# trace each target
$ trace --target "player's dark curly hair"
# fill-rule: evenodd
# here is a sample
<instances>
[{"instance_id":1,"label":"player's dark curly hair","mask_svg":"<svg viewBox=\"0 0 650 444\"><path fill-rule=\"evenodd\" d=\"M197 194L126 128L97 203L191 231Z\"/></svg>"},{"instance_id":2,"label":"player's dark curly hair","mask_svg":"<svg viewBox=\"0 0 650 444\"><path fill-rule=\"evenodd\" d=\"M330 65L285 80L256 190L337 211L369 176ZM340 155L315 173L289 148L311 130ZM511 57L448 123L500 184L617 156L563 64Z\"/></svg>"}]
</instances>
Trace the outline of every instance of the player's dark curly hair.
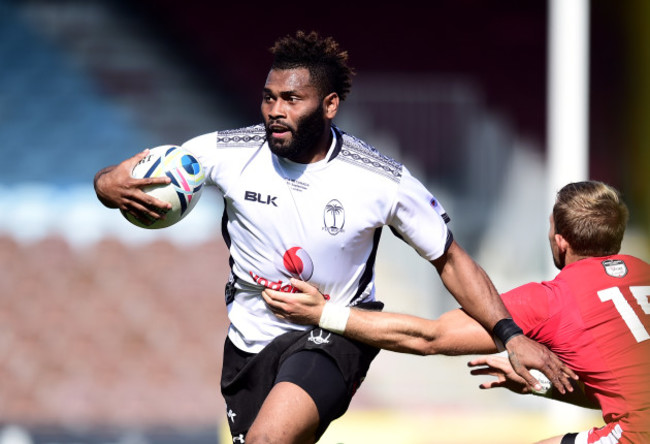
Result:
<instances>
[{"instance_id":1,"label":"player's dark curly hair","mask_svg":"<svg viewBox=\"0 0 650 444\"><path fill-rule=\"evenodd\" d=\"M288 35L277 40L270 50L274 57L271 69L283 70L288 69L305 68L309 70L311 79L323 97L335 91L342 102L351 89L351 79L355 72L348 64L348 52L340 50L339 45L332 37L323 38L315 31L308 33L298 30L294 36Z\"/></svg>"}]
</instances>

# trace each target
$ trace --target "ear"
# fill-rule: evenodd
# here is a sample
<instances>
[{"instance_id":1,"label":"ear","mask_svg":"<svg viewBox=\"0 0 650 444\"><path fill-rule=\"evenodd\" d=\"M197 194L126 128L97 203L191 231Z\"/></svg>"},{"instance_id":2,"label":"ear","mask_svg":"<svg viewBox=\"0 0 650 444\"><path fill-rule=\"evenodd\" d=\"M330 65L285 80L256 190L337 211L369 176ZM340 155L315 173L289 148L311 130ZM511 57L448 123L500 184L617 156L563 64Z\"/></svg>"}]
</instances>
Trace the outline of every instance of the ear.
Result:
<instances>
[{"instance_id":1,"label":"ear","mask_svg":"<svg viewBox=\"0 0 650 444\"><path fill-rule=\"evenodd\" d=\"M566 253L570 247L569 243L566 240L561 234L555 234L554 237L555 242L558 247L558 248L561 253Z\"/></svg>"},{"instance_id":2,"label":"ear","mask_svg":"<svg viewBox=\"0 0 650 444\"><path fill-rule=\"evenodd\" d=\"M323 106L325 117L328 119L333 120L338 110L340 100L337 93L334 92L327 95L323 100Z\"/></svg>"}]
</instances>

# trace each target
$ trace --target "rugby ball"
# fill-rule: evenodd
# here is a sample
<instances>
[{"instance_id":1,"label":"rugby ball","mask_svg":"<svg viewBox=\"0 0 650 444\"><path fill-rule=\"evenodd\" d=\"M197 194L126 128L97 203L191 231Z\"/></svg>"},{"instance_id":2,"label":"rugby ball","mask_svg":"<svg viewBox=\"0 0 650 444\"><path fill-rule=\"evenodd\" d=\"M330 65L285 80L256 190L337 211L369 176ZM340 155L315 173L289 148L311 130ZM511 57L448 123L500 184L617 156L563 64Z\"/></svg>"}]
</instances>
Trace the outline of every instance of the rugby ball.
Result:
<instances>
[{"instance_id":1,"label":"rugby ball","mask_svg":"<svg viewBox=\"0 0 650 444\"><path fill-rule=\"evenodd\" d=\"M142 228L153 229L165 228L177 223L190 213L200 198L205 180L204 170L196 157L181 147L173 145L164 145L150 149L148 155L138 162L133 169L131 175L135 178L161 177L166 176L171 179L171 183L164 185L154 185L142 188L144 192L160 200L170 203L172 207L166 214L164 219L159 219L150 224L144 224L122 210L123 216L131 223Z\"/></svg>"},{"instance_id":2,"label":"rugby ball","mask_svg":"<svg viewBox=\"0 0 650 444\"><path fill-rule=\"evenodd\" d=\"M540 390L531 389L535 394L542 395L546 395L552 389L552 383L540 370L530 368L529 371L532 376L536 378L543 388Z\"/></svg>"}]
</instances>

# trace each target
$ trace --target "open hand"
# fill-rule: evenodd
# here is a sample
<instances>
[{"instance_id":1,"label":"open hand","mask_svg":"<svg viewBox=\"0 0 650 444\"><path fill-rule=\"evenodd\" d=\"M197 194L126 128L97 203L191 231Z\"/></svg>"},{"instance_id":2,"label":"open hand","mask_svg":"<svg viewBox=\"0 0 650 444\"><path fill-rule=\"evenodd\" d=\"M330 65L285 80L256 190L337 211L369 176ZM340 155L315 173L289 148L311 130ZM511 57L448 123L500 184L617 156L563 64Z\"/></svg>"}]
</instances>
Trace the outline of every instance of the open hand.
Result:
<instances>
[{"instance_id":1,"label":"open hand","mask_svg":"<svg viewBox=\"0 0 650 444\"><path fill-rule=\"evenodd\" d=\"M488 389L502 387L506 388L516 393L522 394L531 393L531 389L524 379L515 372L507 357L496 355L487 355L474 359L468 363L469 367L476 367L469 372L473 375L487 375L496 377L496 380L481 383L479 387L482 389Z\"/></svg>"}]
</instances>

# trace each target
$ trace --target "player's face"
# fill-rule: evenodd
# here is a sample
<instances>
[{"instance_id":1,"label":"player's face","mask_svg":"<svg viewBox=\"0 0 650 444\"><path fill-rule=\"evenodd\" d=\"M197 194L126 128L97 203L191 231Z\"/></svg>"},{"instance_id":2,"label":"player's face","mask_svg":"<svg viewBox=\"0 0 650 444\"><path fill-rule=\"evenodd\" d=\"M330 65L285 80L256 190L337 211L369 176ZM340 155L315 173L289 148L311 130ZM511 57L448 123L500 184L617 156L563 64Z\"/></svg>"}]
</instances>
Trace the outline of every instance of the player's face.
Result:
<instances>
[{"instance_id":1,"label":"player's face","mask_svg":"<svg viewBox=\"0 0 650 444\"><path fill-rule=\"evenodd\" d=\"M560 249L555 238L555 225L553 215L551 214L550 218L549 240L553 258L554 265L560 270L564 268L565 264L565 255Z\"/></svg>"},{"instance_id":2,"label":"player's face","mask_svg":"<svg viewBox=\"0 0 650 444\"><path fill-rule=\"evenodd\" d=\"M264 119L268 144L273 153L296 162L307 163L319 160L324 157L329 147L329 123L324 114L323 107L323 101L316 87L311 84L309 71L305 68L284 70L270 70L264 89L261 110Z\"/></svg>"}]
</instances>

